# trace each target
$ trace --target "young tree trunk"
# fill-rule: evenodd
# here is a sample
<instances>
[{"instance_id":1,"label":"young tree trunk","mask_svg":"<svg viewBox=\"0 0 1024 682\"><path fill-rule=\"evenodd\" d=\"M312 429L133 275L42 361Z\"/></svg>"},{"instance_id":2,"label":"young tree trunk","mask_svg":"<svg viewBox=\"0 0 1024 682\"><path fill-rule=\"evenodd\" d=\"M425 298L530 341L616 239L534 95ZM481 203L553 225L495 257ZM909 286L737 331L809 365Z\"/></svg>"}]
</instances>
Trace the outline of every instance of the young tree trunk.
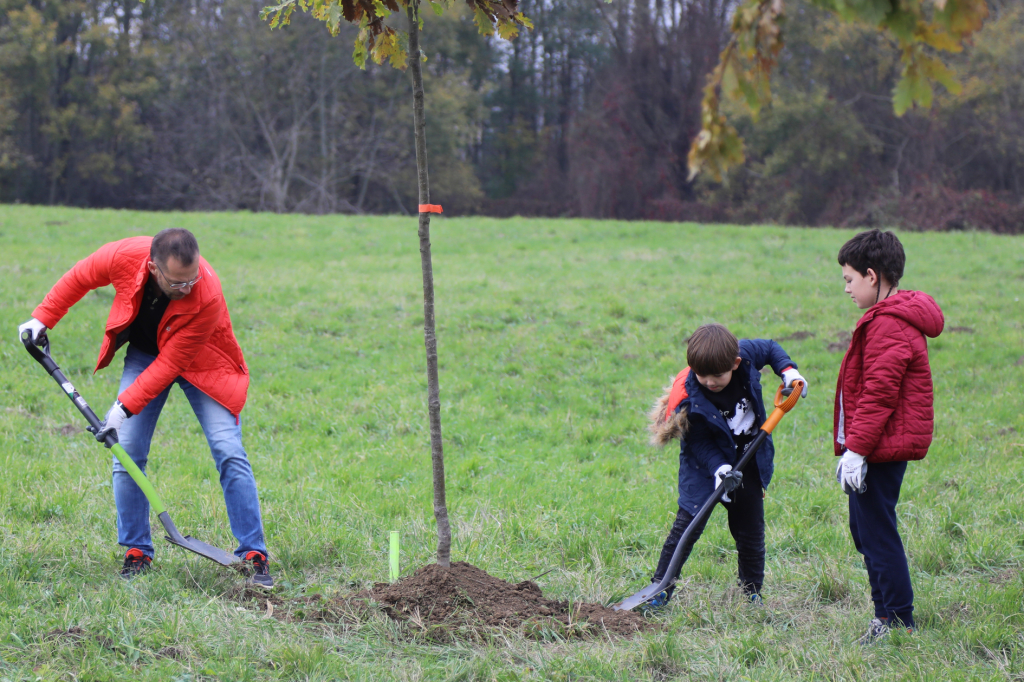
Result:
<instances>
[{"instance_id":1,"label":"young tree trunk","mask_svg":"<svg viewBox=\"0 0 1024 682\"><path fill-rule=\"evenodd\" d=\"M429 236L430 212L419 212L419 235L423 284L424 334L427 362L428 400L433 478L434 506L438 537L437 564L446 568L450 566L451 533L446 502L445 479L440 413L440 406L434 307L433 281L430 240ZM409 61L412 78L414 105L414 124L419 204L429 204L429 186L425 132L424 96L419 41L419 0L414 0L408 4L407 12L409 20Z\"/></svg>"}]
</instances>

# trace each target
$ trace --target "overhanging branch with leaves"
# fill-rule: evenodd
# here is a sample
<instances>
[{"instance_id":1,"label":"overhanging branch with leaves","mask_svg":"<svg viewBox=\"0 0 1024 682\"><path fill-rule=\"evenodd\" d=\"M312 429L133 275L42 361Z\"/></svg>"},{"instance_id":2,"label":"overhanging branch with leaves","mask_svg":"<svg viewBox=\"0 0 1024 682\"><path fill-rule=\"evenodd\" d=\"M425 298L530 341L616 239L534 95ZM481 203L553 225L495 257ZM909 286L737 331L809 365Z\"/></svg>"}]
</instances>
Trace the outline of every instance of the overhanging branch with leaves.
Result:
<instances>
[{"instance_id":1,"label":"overhanging branch with leaves","mask_svg":"<svg viewBox=\"0 0 1024 682\"><path fill-rule=\"evenodd\" d=\"M701 129L691 146L689 161L691 179L702 170L709 172L715 180L721 181L727 168L744 162L742 139L721 110L722 95L745 105L755 118L763 106L771 102L770 77L783 45L784 0L746 0L736 9L731 26L732 35L708 81L702 102ZM843 20L871 24L894 38L901 52L902 72L892 97L895 113L900 116L915 105L930 107L933 99L933 83L939 83L954 94L960 93L960 85L937 53L957 53L982 25L989 12L986 0L810 0L814 5L834 13Z\"/></svg>"}]
</instances>

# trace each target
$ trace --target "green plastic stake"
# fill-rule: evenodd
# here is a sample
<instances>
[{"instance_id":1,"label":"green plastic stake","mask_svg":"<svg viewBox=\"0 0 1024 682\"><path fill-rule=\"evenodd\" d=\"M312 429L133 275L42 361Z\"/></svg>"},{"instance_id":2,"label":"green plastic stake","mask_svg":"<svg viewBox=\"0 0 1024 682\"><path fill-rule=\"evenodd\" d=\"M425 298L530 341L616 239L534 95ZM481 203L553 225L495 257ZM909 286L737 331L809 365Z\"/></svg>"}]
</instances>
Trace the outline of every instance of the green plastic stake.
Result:
<instances>
[{"instance_id":1,"label":"green plastic stake","mask_svg":"<svg viewBox=\"0 0 1024 682\"><path fill-rule=\"evenodd\" d=\"M390 582L397 582L399 575L399 531L390 531L390 572Z\"/></svg>"}]
</instances>

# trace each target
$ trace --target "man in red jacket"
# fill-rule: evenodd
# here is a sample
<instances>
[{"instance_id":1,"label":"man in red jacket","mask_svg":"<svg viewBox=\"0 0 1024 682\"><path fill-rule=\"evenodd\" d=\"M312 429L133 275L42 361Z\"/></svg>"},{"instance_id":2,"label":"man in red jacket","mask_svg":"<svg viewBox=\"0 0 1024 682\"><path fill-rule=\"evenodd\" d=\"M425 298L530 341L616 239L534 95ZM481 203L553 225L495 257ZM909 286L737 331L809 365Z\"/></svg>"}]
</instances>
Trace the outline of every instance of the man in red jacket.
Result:
<instances>
[{"instance_id":1,"label":"man in red jacket","mask_svg":"<svg viewBox=\"0 0 1024 682\"><path fill-rule=\"evenodd\" d=\"M128 344L118 396L95 436L102 443L111 432L144 472L155 425L174 382L182 388L207 438L219 474L232 531L239 543L235 554L249 563L251 584L272 588L257 490L251 467L241 441L240 413L244 405L249 381L247 367L233 331L218 277L199 252L195 237L187 229L171 228L151 237L134 237L107 244L77 264L57 282L18 333L29 330L34 343L42 332L54 327L75 303L93 289L113 284L115 293L96 370L107 366L120 346ZM114 458L113 489L118 515L119 543L127 548L121 575L130 578L149 569L154 553L150 532L148 499Z\"/></svg>"},{"instance_id":2,"label":"man in red jacket","mask_svg":"<svg viewBox=\"0 0 1024 682\"><path fill-rule=\"evenodd\" d=\"M865 313L859 321L839 371L834 412L834 453L841 458L836 474L841 487L849 496L850 528L856 548L863 555L876 614L861 642L867 644L887 635L892 627L914 628L913 595L906 555L897 525L896 507L908 461L925 458L933 433L933 389L925 337L937 337L945 326L941 309L931 297L918 291L899 291L897 287L904 270L905 253L896 235L875 229L858 234L841 248L838 257L846 284L845 291Z\"/></svg>"}]
</instances>

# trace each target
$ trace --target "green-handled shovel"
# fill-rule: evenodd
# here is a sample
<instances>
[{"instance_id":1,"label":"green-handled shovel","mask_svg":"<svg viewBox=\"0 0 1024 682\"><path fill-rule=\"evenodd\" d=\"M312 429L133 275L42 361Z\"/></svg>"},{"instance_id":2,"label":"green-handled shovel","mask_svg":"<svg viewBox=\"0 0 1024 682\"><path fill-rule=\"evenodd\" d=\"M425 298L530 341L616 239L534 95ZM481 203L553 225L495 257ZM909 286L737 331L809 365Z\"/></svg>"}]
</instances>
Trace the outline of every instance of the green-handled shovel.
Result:
<instances>
[{"instance_id":1,"label":"green-handled shovel","mask_svg":"<svg viewBox=\"0 0 1024 682\"><path fill-rule=\"evenodd\" d=\"M242 560L228 552L205 543L190 536L182 536L166 511L155 489L142 472L119 443L115 434L108 434L106 443L118 460L145 495L167 533L165 537L167 541L225 566L232 566ZM44 333L39 336L39 346L31 342L31 332L25 330L22 334L21 340L32 357L39 362L72 401L91 426L97 429L101 426L101 422L86 402L62 372L50 355L48 339Z\"/></svg>"}]
</instances>

